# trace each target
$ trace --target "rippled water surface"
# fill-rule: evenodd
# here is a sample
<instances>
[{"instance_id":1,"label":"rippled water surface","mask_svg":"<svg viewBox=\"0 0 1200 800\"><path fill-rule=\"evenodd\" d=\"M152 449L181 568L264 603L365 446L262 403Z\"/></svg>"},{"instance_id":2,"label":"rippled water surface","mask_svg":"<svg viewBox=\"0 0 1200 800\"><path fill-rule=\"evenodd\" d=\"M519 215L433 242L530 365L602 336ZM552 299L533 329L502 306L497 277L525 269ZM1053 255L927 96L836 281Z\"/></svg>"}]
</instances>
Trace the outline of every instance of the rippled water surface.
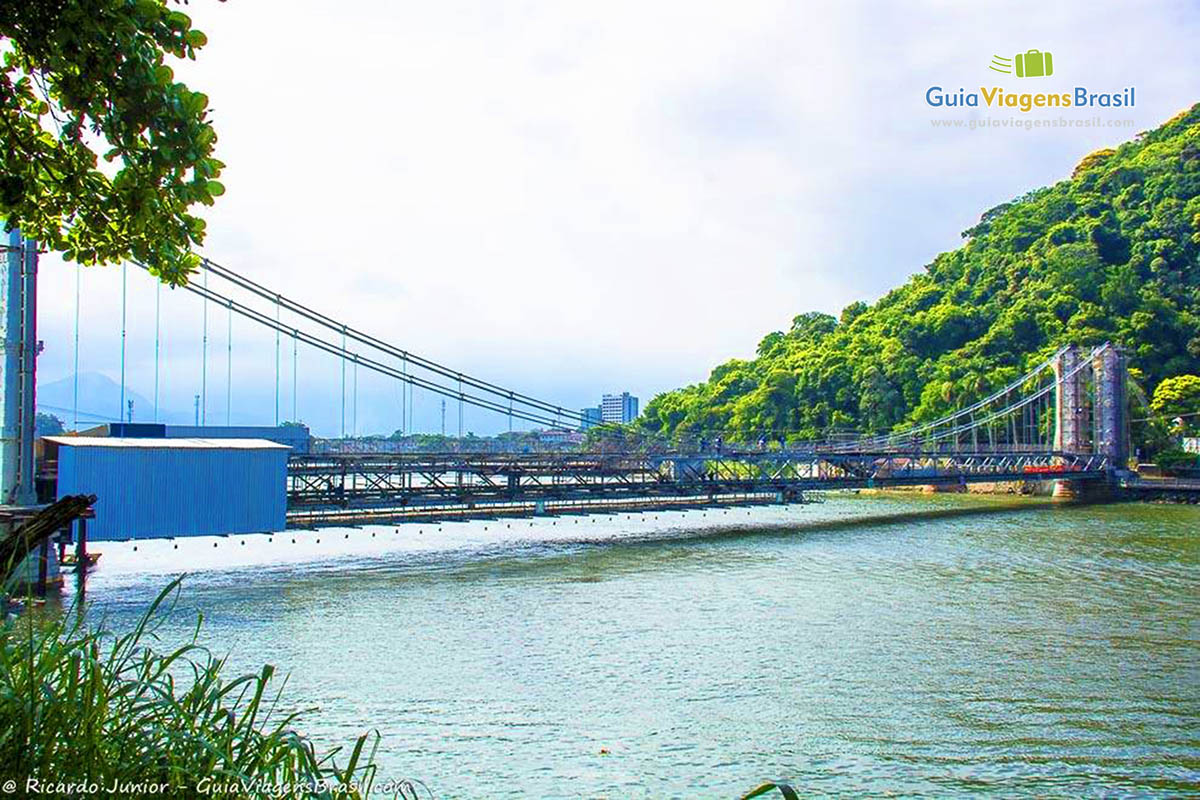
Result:
<instances>
[{"instance_id":1,"label":"rippled water surface","mask_svg":"<svg viewBox=\"0 0 1200 800\"><path fill-rule=\"evenodd\" d=\"M255 537L107 544L88 596L118 626L138 612L175 570L191 572L168 642L203 611L206 641L241 669L271 662L290 674L286 697L319 708L302 726L324 743L345 742L371 727L381 732L381 776L419 778L439 797L732 797L768 778L786 778L811 795L955 795L982 791L1043 796L1175 795L1200 791L1200 508L1183 506L1064 507L973 497L861 497L802 506L589 517L334 529Z\"/></svg>"}]
</instances>

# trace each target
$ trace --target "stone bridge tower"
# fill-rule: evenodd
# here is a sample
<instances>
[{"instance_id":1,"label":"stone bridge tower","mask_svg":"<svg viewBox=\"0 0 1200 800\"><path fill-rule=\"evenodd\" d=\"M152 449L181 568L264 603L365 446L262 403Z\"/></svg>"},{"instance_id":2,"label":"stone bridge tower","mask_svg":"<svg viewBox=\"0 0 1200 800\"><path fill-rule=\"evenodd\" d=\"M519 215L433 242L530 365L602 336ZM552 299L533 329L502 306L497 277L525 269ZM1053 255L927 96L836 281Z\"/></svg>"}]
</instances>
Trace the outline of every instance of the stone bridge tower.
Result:
<instances>
[{"instance_id":1,"label":"stone bridge tower","mask_svg":"<svg viewBox=\"0 0 1200 800\"><path fill-rule=\"evenodd\" d=\"M1127 381L1125 356L1116 345L1109 343L1084 356L1074 344L1063 349L1053 364L1056 377L1056 422L1054 450L1072 453L1092 453L1108 456L1114 467L1124 467L1128 454L1128 421L1126 411Z\"/></svg>"},{"instance_id":2,"label":"stone bridge tower","mask_svg":"<svg viewBox=\"0 0 1200 800\"><path fill-rule=\"evenodd\" d=\"M1118 347L1110 343L1092 354L1095 391L1093 452L1109 457L1111 468L1126 469L1129 452L1129 435L1127 411L1127 371L1126 358Z\"/></svg>"},{"instance_id":3,"label":"stone bridge tower","mask_svg":"<svg viewBox=\"0 0 1200 800\"><path fill-rule=\"evenodd\" d=\"M1078 346L1070 345L1061 351L1053 364L1056 380L1055 403L1055 422L1054 451L1070 453L1082 453L1089 449L1087 420L1088 400L1084 383L1085 375Z\"/></svg>"}]
</instances>

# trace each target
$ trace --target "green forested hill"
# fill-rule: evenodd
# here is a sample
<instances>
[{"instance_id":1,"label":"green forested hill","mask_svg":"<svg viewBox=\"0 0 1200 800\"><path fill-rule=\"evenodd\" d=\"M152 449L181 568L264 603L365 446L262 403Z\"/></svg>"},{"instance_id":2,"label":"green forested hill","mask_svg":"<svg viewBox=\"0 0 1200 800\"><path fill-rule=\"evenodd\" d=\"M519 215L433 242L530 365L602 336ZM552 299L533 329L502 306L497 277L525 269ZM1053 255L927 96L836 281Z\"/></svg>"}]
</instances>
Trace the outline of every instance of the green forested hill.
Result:
<instances>
[{"instance_id":1,"label":"green forested hill","mask_svg":"<svg viewBox=\"0 0 1200 800\"><path fill-rule=\"evenodd\" d=\"M1082 159L1071 178L986 211L958 250L939 255L925 270L872 305L859 302L846 307L838 318L813 311L796 317L789 331L769 333L761 342L754 360L731 360L715 368L706 382L661 394L648 403L640 426L663 433L720 431L745 441L765 434L812 438L837 430L884 431L906 422L933 419L1012 380L1065 343L1092 344L1111 339L1126 348L1135 379L1148 394L1166 377L1200 372L1200 107L1199 103L1162 126L1116 148L1098 151Z\"/></svg>"}]
</instances>

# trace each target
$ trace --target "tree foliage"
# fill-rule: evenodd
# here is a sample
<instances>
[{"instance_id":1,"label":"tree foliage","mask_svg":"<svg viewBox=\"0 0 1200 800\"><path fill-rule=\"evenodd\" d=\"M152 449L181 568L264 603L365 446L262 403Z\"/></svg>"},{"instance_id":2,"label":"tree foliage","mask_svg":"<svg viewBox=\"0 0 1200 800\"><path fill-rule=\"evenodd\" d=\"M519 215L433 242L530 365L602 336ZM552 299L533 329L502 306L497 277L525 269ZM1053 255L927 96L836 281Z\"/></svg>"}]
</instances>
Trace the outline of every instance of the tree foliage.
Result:
<instances>
[{"instance_id":1,"label":"tree foliage","mask_svg":"<svg viewBox=\"0 0 1200 800\"><path fill-rule=\"evenodd\" d=\"M847 429L872 433L938 417L1009 382L1064 344L1094 345L1110 339L1123 347L1147 391L1172 377L1200 371L1200 108L1198 104L1160 127L1114 149L1099 151L1084 158L1070 178L986 211L958 250L941 254L919 274L872 305L856 301L837 317L815 312L797 315L789 331L767 334L752 360L731 360L713 370L708 381L655 396L638 424L652 432L694 434L717 431L750 442L763 435L814 439Z\"/></svg>"},{"instance_id":2,"label":"tree foliage","mask_svg":"<svg viewBox=\"0 0 1200 800\"><path fill-rule=\"evenodd\" d=\"M0 3L0 142L0 218L68 259L88 266L135 258L172 285L183 283L199 261L191 249L202 242L205 224L188 210L197 203L209 205L225 190L216 179L224 165L212 155L217 136L209 120L208 98L176 80L168 59L192 59L207 40L186 15L161 0L35 0Z\"/></svg>"},{"instance_id":3,"label":"tree foliage","mask_svg":"<svg viewBox=\"0 0 1200 800\"><path fill-rule=\"evenodd\" d=\"M1185 432L1191 432L1200 428L1200 375L1186 374L1165 379L1156 387L1151 403L1151 407L1155 414L1169 422L1179 419L1183 420L1182 427Z\"/></svg>"},{"instance_id":4,"label":"tree foliage","mask_svg":"<svg viewBox=\"0 0 1200 800\"><path fill-rule=\"evenodd\" d=\"M64 422L54 414L42 412L37 412L35 419L35 432L38 437L58 435L65 432Z\"/></svg>"}]
</instances>

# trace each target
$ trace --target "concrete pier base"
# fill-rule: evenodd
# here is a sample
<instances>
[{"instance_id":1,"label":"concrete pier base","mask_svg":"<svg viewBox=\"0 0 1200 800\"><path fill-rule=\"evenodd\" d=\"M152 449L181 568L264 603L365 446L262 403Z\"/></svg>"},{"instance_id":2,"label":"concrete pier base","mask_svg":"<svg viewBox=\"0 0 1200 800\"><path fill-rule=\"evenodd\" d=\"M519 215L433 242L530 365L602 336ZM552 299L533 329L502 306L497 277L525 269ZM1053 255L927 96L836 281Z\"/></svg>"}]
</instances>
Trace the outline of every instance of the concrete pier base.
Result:
<instances>
[{"instance_id":1,"label":"concrete pier base","mask_svg":"<svg viewBox=\"0 0 1200 800\"><path fill-rule=\"evenodd\" d=\"M1107 481L1095 480L1084 481L1072 480L1056 480L1051 497L1058 500L1078 502L1105 502L1113 500L1115 496L1114 486Z\"/></svg>"},{"instance_id":2,"label":"concrete pier base","mask_svg":"<svg viewBox=\"0 0 1200 800\"><path fill-rule=\"evenodd\" d=\"M43 596L50 590L57 591L63 584L63 578L57 554L58 550L57 543L45 539L41 547L28 554L12 572L4 589L14 597L26 595Z\"/></svg>"},{"instance_id":3,"label":"concrete pier base","mask_svg":"<svg viewBox=\"0 0 1200 800\"><path fill-rule=\"evenodd\" d=\"M947 493L963 493L967 491L967 486L962 483L949 483L945 484L929 484L921 486L921 491L926 494Z\"/></svg>"},{"instance_id":4,"label":"concrete pier base","mask_svg":"<svg viewBox=\"0 0 1200 800\"><path fill-rule=\"evenodd\" d=\"M1052 498L1059 500L1076 500L1080 491L1079 481L1062 480L1058 480L1053 483Z\"/></svg>"}]
</instances>

